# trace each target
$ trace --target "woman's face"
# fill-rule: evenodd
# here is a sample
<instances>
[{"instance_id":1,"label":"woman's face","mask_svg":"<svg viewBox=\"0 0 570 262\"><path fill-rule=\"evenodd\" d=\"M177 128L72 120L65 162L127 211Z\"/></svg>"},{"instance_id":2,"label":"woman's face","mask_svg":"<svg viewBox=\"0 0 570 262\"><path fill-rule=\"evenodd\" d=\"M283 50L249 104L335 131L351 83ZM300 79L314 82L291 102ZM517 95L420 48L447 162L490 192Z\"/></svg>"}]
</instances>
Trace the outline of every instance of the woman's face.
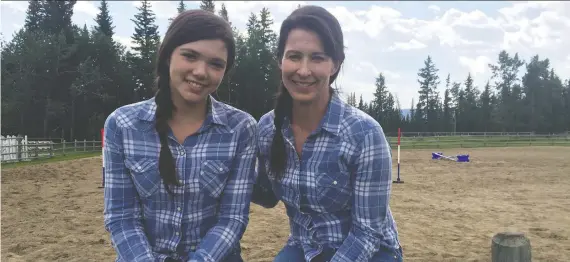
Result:
<instances>
[{"instance_id":1,"label":"woman's face","mask_svg":"<svg viewBox=\"0 0 570 262\"><path fill-rule=\"evenodd\" d=\"M227 50L223 41L219 40L201 40L193 42L187 43L177 47L173 52L170 58L169 65L170 82L172 94L174 99L181 98L184 102L193 104L204 102L210 94L216 90L222 81L227 64Z\"/></svg>"},{"instance_id":2,"label":"woman's face","mask_svg":"<svg viewBox=\"0 0 570 262\"><path fill-rule=\"evenodd\" d=\"M338 69L334 62L329 56L325 54L324 47L318 35L314 32L303 29L292 29L289 34L285 46L284 54L280 64L283 82L285 87L291 95L294 101L305 103L311 103L322 98L324 95L328 100L329 92L329 79Z\"/></svg>"}]
</instances>

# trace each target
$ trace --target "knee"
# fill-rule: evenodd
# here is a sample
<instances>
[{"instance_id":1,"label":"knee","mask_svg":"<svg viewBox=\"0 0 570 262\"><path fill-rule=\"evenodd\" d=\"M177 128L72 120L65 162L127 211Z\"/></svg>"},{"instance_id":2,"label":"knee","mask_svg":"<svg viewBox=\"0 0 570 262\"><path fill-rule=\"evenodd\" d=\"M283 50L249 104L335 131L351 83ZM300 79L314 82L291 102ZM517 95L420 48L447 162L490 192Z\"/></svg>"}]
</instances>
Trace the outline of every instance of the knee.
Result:
<instances>
[{"instance_id":1,"label":"knee","mask_svg":"<svg viewBox=\"0 0 570 262\"><path fill-rule=\"evenodd\" d=\"M304 261L304 253L302 249L298 247L294 246L285 246L277 255L274 259L273 262L295 262Z\"/></svg>"}]
</instances>

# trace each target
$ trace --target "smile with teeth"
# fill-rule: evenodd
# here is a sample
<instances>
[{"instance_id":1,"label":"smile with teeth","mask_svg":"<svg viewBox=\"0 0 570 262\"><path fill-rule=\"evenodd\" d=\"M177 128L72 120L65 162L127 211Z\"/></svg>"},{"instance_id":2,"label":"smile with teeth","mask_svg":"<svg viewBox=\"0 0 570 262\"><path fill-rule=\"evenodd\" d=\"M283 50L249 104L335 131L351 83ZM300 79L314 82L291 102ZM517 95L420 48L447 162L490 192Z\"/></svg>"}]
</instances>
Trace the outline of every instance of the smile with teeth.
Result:
<instances>
[{"instance_id":1,"label":"smile with teeth","mask_svg":"<svg viewBox=\"0 0 570 262\"><path fill-rule=\"evenodd\" d=\"M192 81L188 80L185 81L193 88L197 89L201 89L205 87L205 85Z\"/></svg>"},{"instance_id":2,"label":"smile with teeth","mask_svg":"<svg viewBox=\"0 0 570 262\"><path fill-rule=\"evenodd\" d=\"M294 81L293 79L293 82L297 85L305 87L307 87L312 85L316 82L302 82Z\"/></svg>"}]
</instances>

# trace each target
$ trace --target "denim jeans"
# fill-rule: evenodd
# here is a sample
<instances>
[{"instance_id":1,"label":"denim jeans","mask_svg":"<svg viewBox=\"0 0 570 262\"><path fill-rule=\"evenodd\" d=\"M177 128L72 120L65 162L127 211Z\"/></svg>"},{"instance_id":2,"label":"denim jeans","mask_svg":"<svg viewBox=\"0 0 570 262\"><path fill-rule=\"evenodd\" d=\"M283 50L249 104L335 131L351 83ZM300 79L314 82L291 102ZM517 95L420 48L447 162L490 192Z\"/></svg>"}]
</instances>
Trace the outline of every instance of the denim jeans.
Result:
<instances>
[{"instance_id":1,"label":"denim jeans","mask_svg":"<svg viewBox=\"0 0 570 262\"><path fill-rule=\"evenodd\" d=\"M285 246L277 255L272 262L296 262L305 261L304 252L301 247L295 246ZM397 250L382 249L377 253L373 256L370 262L403 262L403 251L401 247ZM336 250L330 249L325 248L322 253L309 262L326 262L330 260L333 256Z\"/></svg>"},{"instance_id":2,"label":"denim jeans","mask_svg":"<svg viewBox=\"0 0 570 262\"><path fill-rule=\"evenodd\" d=\"M241 256L241 246L239 246L235 248L223 259L223 262L244 262L244 261ZM174 259L169 257L169 258L166 259L165 262L185 262L183 261ZM189 254L192 255L192 254L193 253Z\"/></svg>"}]
</instances>

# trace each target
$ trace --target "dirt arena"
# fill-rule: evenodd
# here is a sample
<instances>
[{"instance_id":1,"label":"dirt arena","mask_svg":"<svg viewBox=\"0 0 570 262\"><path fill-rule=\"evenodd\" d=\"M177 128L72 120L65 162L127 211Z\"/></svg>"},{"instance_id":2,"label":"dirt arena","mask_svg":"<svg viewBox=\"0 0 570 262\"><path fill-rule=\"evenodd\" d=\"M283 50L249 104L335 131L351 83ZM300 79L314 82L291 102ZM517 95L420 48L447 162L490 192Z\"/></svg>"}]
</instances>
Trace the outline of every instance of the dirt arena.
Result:
<instances>
[{"instance_id":1,"label":"dirt arena","mask_svg":"<svg viewBox=\"0 0 570 262\"><path fill-rule=\"evenodd\" d=\"M431 160L431 150L402 150L401 176L405 183L394 185L391 206L398 226L406 261L490 261L491 238L495 233L506 230L523 231L531 240L534 261L570 261L570 147L524 147L523 148L461 149L442 150L447 155L469 153L473 162L465 163ZM6 169L2 169L2 231L1 254L2 261L114 261L114 252L110 245L109 236L103 227L103 208L102 189L97 188L101 178L101 158L92 158ZM250 223L242 242L245 261L270 261L282 246L288 234L287 218L281 205L274 209L264 209L253 204ZM396 152L394 152L394 175L396 171Z\"/></svg>"}]
</instances>

